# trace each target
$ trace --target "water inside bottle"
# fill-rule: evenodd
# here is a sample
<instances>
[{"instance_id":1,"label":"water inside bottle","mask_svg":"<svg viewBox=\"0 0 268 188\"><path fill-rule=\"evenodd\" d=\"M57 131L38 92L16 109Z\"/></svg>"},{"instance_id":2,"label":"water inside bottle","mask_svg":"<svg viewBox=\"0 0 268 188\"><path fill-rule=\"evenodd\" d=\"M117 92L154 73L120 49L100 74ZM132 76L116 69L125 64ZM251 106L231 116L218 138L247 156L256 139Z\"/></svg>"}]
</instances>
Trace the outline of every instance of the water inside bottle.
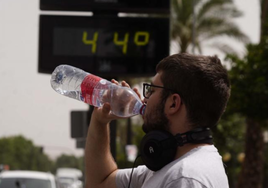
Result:
<instances>
[{"instance_id":1,"label":"water inside bottle","mask_svg":"<svg viewBox=\"0 0 268 188\"><path fill-rule=\"evenodd\" d=\"M51 85L54 90L58 93L68 97L73 98L78 100L83 101L83 96L82 98L81 92L80 85L85 76L85 73L81 71L82 72L78 72L70 68L68 69L65 68L67 67L61 66L53 72L51 79Z\"/></svg>"}]
</instances>

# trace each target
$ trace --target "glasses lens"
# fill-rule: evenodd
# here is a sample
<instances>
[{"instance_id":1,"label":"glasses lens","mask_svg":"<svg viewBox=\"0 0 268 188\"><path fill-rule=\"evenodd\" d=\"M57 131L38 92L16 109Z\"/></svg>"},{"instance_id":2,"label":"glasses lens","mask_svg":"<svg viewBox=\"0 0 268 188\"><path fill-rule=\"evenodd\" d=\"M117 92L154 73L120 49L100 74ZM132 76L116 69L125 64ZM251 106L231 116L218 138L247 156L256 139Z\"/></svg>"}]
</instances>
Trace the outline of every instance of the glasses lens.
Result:
<instances>
[{"instance_id":1,"label":"glasses lens","mask_svg":"<svg viewBox=\"0 0 268 188\"><path fill-rule=\"evenodd\" d=\"M151 91L151 86L146 84L144 90L144 94L145 96L143 97L147 98L150 97Z\"/></svg>"}]
</instances>

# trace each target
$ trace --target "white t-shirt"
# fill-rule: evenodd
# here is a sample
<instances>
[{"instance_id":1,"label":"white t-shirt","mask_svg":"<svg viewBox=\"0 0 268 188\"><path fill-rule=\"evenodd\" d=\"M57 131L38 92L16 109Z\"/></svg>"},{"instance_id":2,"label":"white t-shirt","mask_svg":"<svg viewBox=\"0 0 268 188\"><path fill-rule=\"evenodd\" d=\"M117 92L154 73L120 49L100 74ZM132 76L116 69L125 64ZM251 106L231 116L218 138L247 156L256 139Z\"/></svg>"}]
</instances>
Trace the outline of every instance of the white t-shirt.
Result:
<instances>
[{"instance_id":1,"label":"white t-shirt","mask_svg":"<svg viewBox=\"0 0 268 188\"><path fill-rule=\"evenodd\" d=\"M131 188L229 188L228 181L222 161L222 159L217 150L213 145L208 146L203 146L193 149L178 159L168 164L158 171L156 172L150 170L145 166L140 166L134 169L133 176L132 174ZM121 170L118 170L116 177L116 182L117 188L127 188L129 183L130 173L131 175L131 169L125 169Z\"/></svg>"}]
</instances>

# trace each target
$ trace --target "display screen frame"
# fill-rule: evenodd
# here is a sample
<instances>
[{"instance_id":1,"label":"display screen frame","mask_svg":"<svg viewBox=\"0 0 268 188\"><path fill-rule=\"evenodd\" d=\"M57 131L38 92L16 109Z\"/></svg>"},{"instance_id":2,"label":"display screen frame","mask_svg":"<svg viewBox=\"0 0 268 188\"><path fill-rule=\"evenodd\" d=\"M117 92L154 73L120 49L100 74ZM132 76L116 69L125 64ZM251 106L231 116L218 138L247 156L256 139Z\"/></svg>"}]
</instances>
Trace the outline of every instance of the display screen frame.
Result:
<instances>
[{"instance_id":1,"label":"display screen frame","mask_svg":"<svg viewBox=\"0 0 268 188\"><path fill-rule=\"evenodd\" d=\"M121 76L151 76L155 74L155 67L157 63L165 57L169 55L169 18L156 18L128 17L106 16L70 16L48 15L40 15L39 40L38 72L51 74L55 68L57 66L61 64L68 64L82 69L93 74L105 77L110 76L116 77ZM99 29L103 27L108 28L114 25L127 29L132 29L136 27L145 28L149 28L154 31L155 39L154 53L153 57L144 56L132 57L128 57L123 55L119 57L118 56L114 57L84 56L55 55L53 51L54 33L54 29L58 27L75 28L82 28L86 25L92 25L92 23L96 23L94 27L98 24Z\"/></svg>"},{"instance_id":2,"label":"display screen frame","mask_svg":"<svg viewBox=\"0 0 268 188\"><path fill-rule=\"evenodd\" d=\"M111 11L115 12L136 13L151 13L166 14L170 13L170 0L74 0L40 0L40 10L49 10L72 11Z\"/></svg>"}]
</instances>

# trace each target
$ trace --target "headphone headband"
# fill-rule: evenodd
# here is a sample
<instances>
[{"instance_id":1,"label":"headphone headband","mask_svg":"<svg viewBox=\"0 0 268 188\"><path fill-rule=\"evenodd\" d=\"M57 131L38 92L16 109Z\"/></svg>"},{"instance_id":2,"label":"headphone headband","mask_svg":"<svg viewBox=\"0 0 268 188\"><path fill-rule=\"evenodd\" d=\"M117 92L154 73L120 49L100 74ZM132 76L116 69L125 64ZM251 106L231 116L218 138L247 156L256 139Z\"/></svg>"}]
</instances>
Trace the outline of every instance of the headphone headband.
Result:
<instances>
[{"instance_id":1,"label":"headphone headband","mask_svg":"<svg viewBox=\"0 0 268 188\"><path fill-rule=\"evenodd\" d=\"M177 139L177 144L178 146L182 146L187 143L204 143L213 144L212 140L212 136L210 130L210 128L206 127L204 128L198 128L184 133L175 135L176 141Z\"/></svg>"}]
</instances>

